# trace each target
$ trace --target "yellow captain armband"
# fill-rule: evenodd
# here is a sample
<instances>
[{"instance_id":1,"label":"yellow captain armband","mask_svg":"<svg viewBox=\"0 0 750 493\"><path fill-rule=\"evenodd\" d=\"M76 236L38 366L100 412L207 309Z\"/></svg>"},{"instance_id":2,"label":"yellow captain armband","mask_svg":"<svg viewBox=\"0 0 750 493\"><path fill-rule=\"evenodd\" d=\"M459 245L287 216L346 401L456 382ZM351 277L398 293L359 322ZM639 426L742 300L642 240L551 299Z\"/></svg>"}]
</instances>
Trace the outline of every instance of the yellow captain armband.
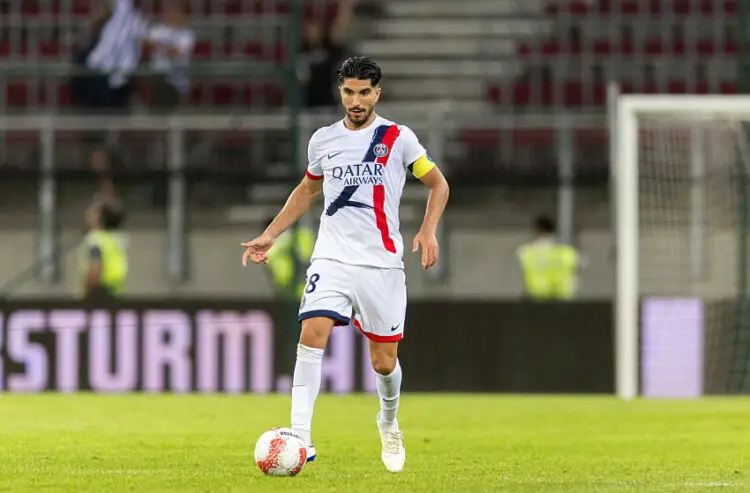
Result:
<instances>
[{"instance_id":1,"label":"yellow captain armband","mask_svg":"<svg viewBox=\"0 0 750 493\"><path fill-rule=\"evenodd\" d=\"M434 168L436 165L435 163L429 155L430 154L425 154L414 162L408 168L416 178L421 178Z\"/></svg>"}]
</instances>

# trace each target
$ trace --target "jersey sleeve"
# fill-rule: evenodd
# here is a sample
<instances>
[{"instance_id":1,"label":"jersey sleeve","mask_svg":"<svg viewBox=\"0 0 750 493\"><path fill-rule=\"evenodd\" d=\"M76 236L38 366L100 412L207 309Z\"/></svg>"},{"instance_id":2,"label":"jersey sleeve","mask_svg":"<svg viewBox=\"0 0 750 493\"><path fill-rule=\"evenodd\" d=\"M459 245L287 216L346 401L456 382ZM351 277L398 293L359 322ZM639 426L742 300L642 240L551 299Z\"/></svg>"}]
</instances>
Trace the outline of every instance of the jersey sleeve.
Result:
<instances>
[{"instance_id":1,"label":"jersey sleeve","mask_svg":"<svg viewBox=\"0 0 750 493\"><path fill-rule=\"evenodd\" d=\"M402 126L401 131L402 139L402 153L404 165L416 178L420 178L429 172L435 165L434 161L431 159L417 137L411 129L406 126Z\"/></svg>"},{"instance_id":2,"label":"jersey sleeve","mask_svg":"<svg viewBox=\"0 0 750 493\"><path fill-rule=\"evenodd\" d=\"M318 147L317 143L316 134L313 134L308 143L308 165L306 173L307 178L314 180L319 180L323 178L322 159L323 156Z\"/></svg>"}]
</instances>

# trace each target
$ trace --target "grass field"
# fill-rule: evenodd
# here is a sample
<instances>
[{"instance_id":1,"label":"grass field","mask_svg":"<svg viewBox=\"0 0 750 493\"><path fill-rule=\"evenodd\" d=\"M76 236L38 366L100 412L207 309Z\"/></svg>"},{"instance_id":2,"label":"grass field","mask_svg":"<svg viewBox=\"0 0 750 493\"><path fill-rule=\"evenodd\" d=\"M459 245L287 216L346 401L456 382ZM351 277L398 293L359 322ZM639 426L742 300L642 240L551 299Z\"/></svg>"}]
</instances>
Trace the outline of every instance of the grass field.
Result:
<instances>
[{"instance_id":1,"label":"grass field","mask_svg":"<svg viewBox=\"0 0 750 493\"><path fill-rule=\"evenodd\" d=\"M639 401L626 404L611 398L404 395L400 419L407 449L406 469L397 476L386 472L379 459L379 441L374 422L377 405L375 396L322 396L317 407L314 436L319 458L295 478L266 478L255 467L251 453L256 439L264 429L288 423L288 398L284 396L149 396L45 395L28 396L0 395L0 491L165 492L169 491L336 492L614 492L750 491L750 399L710 399L699 401Z\"/></svg>"}]
</instances>

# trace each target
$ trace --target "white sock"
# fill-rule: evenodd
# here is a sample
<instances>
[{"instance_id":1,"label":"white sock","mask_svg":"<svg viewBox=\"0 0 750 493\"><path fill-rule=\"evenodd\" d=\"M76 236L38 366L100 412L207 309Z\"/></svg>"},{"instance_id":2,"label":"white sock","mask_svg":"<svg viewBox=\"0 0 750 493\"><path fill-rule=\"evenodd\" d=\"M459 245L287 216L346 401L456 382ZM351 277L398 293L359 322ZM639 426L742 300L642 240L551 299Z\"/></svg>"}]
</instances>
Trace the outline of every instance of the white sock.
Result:
<instances>
[{"instance_id":1,"label":"white sock","mask_svg":"<svg viewBox=\"0 0 750 493\"><path fill-rule=\"evenodd\" d=\"M312 444L311 437L311 428L314 405L320 389L321 383L322 360L324 349L312 348L298 343L296 364L293 377L291 415L291 426L293 430L300 434L307 444Z\"/></svg>"},{"instance_id":2,"label":"white sock","mask_svg":"<svg viewBox=\"0 0 750 493\"><path fill-rule=\"evenodd\" d=\"M377 380L376 382L378 394L380 399L381 415L381 424L385 427L392 427L396 424L396 420L398 411L401 385L402 379L402 372L400 364L397 360L395 369L388 375L377 374Z\"/></svg>"}]
</instances>

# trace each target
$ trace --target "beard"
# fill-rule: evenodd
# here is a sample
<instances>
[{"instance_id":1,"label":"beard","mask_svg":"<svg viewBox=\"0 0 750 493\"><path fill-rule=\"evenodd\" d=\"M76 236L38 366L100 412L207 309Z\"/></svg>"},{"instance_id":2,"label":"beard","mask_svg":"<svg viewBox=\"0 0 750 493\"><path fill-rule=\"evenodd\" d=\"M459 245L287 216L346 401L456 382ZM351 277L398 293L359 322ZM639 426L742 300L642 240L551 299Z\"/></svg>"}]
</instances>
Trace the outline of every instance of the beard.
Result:
<instances>
[{"instance_id":1,"label":"beard","mask_svg":"<svg viewBox=\"0 0 750 493\"><path fill-rule=\"evenodd\" d=\"M354 113L350 111L347 111L347 117L353 125L358 127L362 125L367 122L372 114L373 110L371 107L369 110L365 109L364 111L358 113Z\"/></svg>"}]
</instances>

